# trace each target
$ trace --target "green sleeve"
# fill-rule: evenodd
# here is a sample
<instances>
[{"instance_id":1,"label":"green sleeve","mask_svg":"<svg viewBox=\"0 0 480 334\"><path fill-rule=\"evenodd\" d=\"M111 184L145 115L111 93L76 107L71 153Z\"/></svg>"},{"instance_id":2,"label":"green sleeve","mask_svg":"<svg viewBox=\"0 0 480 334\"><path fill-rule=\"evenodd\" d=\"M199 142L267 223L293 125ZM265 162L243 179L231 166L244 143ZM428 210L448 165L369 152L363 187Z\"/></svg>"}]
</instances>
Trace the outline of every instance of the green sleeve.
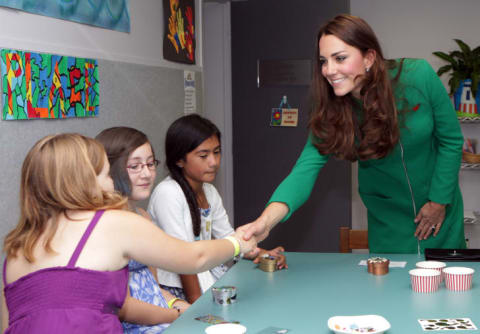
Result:
<instances>
[{"instance_id":1,"label":"green sleeve","mask_svg":"<svg viewBox=\"0 0 480 334\"><path fill-rule=\"evenodd\" d=\"M297 209L303 205L310 195L320 170L328 160L329 156L321 155L313 144L312 141L312 135L310 135L306 144L301 154L289 175L279 185L270 199L267 205L273 202L280 202L284 203L288 206L289 211L282 221L286 221Z\"/></svg>"},{"instance_id":2,"label":"green sleeve","mask_svg":"<svg viewBox=\"0 0 480 334\"><path fill-rule=\"evenodd\" d=\"M442 83L437 75L430 65L425 61L426 64L424 73L427 96L432 107L434 126L433 134L435 138L437 153L437 159L432 177L429 193L429 199L434 202L442 204L449 204L451 203L458 185L458 175L461 163L462 152L462 148L464 140L459 122L451 101Z\"/></svg>"}]
</instances>

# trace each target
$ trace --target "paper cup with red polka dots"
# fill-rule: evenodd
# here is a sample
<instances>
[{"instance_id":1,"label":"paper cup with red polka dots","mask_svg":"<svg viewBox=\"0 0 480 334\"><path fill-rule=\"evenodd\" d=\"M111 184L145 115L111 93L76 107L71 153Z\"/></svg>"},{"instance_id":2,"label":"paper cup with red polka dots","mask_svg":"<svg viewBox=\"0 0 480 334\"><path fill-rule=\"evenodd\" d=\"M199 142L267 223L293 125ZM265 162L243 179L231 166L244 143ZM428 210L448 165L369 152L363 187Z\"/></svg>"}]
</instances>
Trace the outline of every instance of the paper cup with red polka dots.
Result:
<instances>
[{"instance_id":1,"label":"paper cup with red polka dots","mask_svg":"<svg viewBox=\"0 0 480 334\"><path fill-rule=\"evenodd\" d=\"M426 293L434 292L438 290L440 283L441 278L441 274L439 270L418 268L417 269L413 269L409 271L410 276L411 280L411 284L413 291L417 292Z\"/></svg>"},{"instance_id":2,"label":"paper cup with red polka dots","mask_svg":"<svg viewBox=\"0 0 480 334\"><path fill-rule=\"evenodd\" d=\"M472 281L474 272L474 269L466 267L448 267L443 269L443 274L445 278L445 285L447 289L455 291L465 291L470 289L472 285Z\"/></svg>"}]
</instances>

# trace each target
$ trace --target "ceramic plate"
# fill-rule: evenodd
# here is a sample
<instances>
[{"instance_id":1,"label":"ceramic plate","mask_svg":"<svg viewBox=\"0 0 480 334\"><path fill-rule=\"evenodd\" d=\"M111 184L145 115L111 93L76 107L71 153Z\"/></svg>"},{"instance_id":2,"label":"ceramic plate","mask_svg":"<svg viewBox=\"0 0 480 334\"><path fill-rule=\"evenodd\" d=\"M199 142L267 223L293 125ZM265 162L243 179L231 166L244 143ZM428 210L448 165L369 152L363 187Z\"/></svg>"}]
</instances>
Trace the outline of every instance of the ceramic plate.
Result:
<instances>
[{"instance_id":1,"label":"ceramic plate","mask_svg":"<svg viewBox=\"0 0 480 334\"><path fill-rule=\"evenodd\" d=\"M381 316L377 315L363 315L359 316L337 316L331 317L328 321L328 325L329 329L333 331L337 334L353 334L360 333L381 334L390 329L391 325L386 319Z\"/></svg>"},{"instance_id":2,"label":"ceramic plate","mask_svg":"<svg viewBox=\"0 0 480 334\"><path fill-rule=\"evenodd\" d=\"M205 329L205 333L210 334L223 334L227 333L236 334L242 334L246 333L247 329L245 326L238 324L228 323L224 323L226 324L218 324L210 326Z\"/></svg>"}]
</instances>

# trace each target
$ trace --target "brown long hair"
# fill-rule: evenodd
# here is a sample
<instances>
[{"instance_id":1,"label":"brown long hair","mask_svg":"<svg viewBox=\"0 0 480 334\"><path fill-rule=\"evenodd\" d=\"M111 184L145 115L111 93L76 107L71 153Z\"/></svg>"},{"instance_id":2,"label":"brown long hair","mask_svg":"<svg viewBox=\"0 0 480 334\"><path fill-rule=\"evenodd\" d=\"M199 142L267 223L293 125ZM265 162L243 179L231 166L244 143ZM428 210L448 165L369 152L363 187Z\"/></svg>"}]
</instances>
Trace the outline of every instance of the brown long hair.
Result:
<instances>
[{"instance_id":1,"label":"brown long hair","mask_svg":"<svg viewBox=\"0 0 480 334\"><path fill-rule=\"evenodd\" d=\"M332 154L338 158L352 161L383 158L390 152L398 141L399 137L398 117L392 87L398 79L401 69L392 83L389 77L388 70L395 66L393 62L385 60L379 43L371 27L361 18L350 15L343 14L335 17L320 28L317 36L316 58L312 88L313 108L310 118L309 127L316 139L314 143L321 154ZM332 88L322 74L322 65L320 61L319 39L325 35L334 35L345 43L358 49L364 56L370 51L374 50L375 58L373 64L365 75L357 80L362 80L361 97L361 105L356 106L358 102L349 94L345 96L336 96ZM354 110L355 106L362 109L362 113L358 119Z\"/></svg>"},{"instance_id":2,"label":"brown long hair","mask_svg":"<svg viewBox=\"0 0 480 334\"><path fill-rule=\"evenodd\" d=\"M146 134L134 128L121 126L123 127L112 127L104 130L97 135L95 139L102 143L105 149L110 165L110 174L114 182L114 186L115 190L120 192L123 196L130 196L132 188L130 179L127 170L127 162L129 155L139 147L147 143L150 144L154 158L156 157L152 146Z\"/></svg>"},{"instance_id":3,"label":"brown long hair","mask_svg":"<svg viewBox=\"0 0 480 334\"><path fill-rule=\"evenodd\" d=\"M120 209L125 207L127 199L117 194L103 191L97 182L96 177L101 171L106 161L103 146L98 141L78 134L67 133L47 136L37 142L29 151L23 163L21 173L20 198L20 218L16 227L6 237L4 244L4 250L8 257L16 257L19 249L30 263L34 261L33 250L43 233L47 233L45 247L46 251L52 253L51 241L57 229L59 216L63 214L67 216L67 210L83 210Z\"/></svg>"}]
</instances>

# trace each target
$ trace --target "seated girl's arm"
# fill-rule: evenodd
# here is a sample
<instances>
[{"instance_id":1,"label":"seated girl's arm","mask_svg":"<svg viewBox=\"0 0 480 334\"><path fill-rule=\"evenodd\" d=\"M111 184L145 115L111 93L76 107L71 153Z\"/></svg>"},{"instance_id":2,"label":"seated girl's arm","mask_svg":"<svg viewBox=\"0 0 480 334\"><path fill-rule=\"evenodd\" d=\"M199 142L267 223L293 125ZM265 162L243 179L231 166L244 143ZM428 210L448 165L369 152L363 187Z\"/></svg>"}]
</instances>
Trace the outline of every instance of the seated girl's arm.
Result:
<instances>
[{"instance_id":1,"label":"seated girl's arm","mask_svg":"<svg viewBox=\"0 0 480 334\"><path fill-rule=\"evenodd\" d=\"M1 294L2 302L2 325L2 333L5 331L8 326L9 320L9 316L7 307L4 294L4 285L2 282L2 290Z\"/></svg>"},{"instance_id":2,"label":"seated girl's arm","mask_svg":"<svg viewBox=\"0 0 480 334\"><path fill-rule=\"evenodd\" d=\"M180 314L179 310L175 309L166 308L138 300L132 297L128 288L127 297L118 315L121 321L144 325L155 325L163 323L170 323L177 319Z\"/></svg>"},{"instance_id":3,"label":"seated girl's arm","mask_svg":"<svg viewBox=\"0 0 480 334\"><path fill-rule=\"evenodd\" d=\"M134 213L118 210L109 210L104 215L104 220L106 232L114 236L114 245L126 260L132 258L142 263L174 272L186 274L192 274L208 270L232 258L235 254L235 248L238 247L240 252L247 253L253 250L256 246L255 237L248 241L242 240L243 232L235 232L233 241L227 239L207 241L187 242L171 237L146 219Z\"/></svg>"},{"instance_id":4,"label":"seated girl's arm","mask_svg":"<svg viewBox=\"0 0 480 334\"><path fill-rule=\"evenodd\" d=\"M161 292L167 303L168 303L172 300L175 300L171 306L174 306L180 310L180 314L182 314L191 304L184 300L176 297L167 290L160 288ZM156 269L152 267L148 267L150 271L154 277L158 285L159 283Z\"/></svg>"},{"instance_id":5,"label":"seated girl's arm","mask_svg":"<svg viewBox=\"0 0 480 334\"><path fill-rule=\"evenodd\" d=\"M202 295L202 293L198 279L198 275L180 275L179 274L182 285L184 292L188 302L192 304L193 303Z\"/></svg>"},{"instance_id":6,"label":"seated girl's arm","mask_svg":"<svg viewBox=\"0 0 480 334\"><path fill-rule=\"evenodd\" d=\"M176 308L180 310L180 314L184 314L182 313L191 306L191 304L184 300L176 297L168 291L164 289L160 288L162 294L167 302L168 303L170 303L173 299L173 303L169 306Z\"/></svg>"}]
</instances>

